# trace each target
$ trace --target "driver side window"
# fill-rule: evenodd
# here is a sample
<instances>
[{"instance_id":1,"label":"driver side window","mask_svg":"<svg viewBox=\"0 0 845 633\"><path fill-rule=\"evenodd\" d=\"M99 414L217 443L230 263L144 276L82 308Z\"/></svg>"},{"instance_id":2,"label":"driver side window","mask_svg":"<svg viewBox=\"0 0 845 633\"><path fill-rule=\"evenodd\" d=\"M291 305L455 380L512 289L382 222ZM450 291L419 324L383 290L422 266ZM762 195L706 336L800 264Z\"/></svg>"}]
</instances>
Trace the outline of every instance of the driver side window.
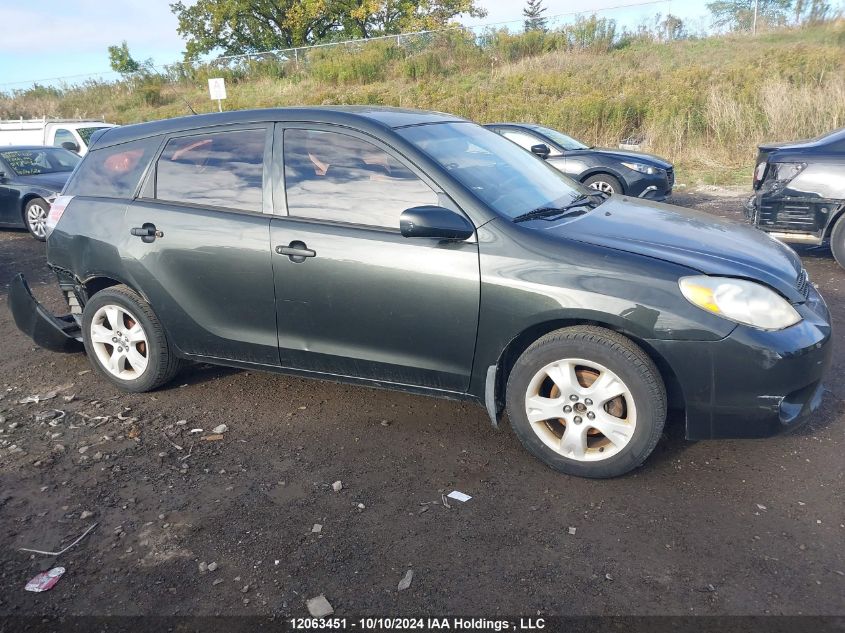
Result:
<instances>
[{"instance_id":1,"label":"driver side window","mask_svg":"<svg viewBox=\"0 0 845 633\"><path fill-rule=\"evenodd\" d=\"M540 139L530 134L524 132L509 130L504 130L502 133L503 136L523 148L530 151L531 147L545 142Z\"/></svg>"},{"instance_id":2,"label":"driver side window","mask_svg":"<svg viewBox=\"0 0 845 633\"><path fill-rule=\"evenodd\" d=\"M285 186L289 216L398 229L400 215L407 208L423 205L434 205L438 202L436 193L407 167L390 154L373 144L358 138L334 132L318 130L288 129L284 133Z\"/></svg>"},{"instance_id":3,"label":"driver side window","mask_svg":"<svg viewBox=\"0 0 845 633\"><path fill-rule=\"evenodd\" d=\"M57 147L61 147L63 143L68 142L78 146L78 143L72 132L66 129L57 129L55 133L53 145Z\"/></svg>"}]
</instances>

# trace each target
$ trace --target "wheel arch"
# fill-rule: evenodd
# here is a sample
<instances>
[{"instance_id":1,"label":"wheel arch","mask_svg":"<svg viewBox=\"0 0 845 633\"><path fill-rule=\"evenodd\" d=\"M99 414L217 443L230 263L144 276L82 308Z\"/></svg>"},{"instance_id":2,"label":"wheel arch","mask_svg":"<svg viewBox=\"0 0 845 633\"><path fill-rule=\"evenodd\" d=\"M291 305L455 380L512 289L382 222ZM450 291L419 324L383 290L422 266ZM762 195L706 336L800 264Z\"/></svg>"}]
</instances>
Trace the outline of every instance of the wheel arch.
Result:
<instances>
[{"instance_id":1,"label":"wheel arch","mask_svg":"<svg viewBox=\"0 0 845 633\"><path fill-rule=\"evenodd\" d=\"M840 221L845 222L845 203L841 203L839 207L833 215L833 216L826 226L824 233L824 238L829 239L832 235L833 231L835 227Z\"/></svg>"},{"instance_id":2,"label":"wheel arch","mask_svg":"<svg viewBox=\"0 0 845 633\"><path fill-rule=\"evenodd\" d=\"M588 325L599 327L624 335L643 350L655 364L665 385L670 408L685 410L686 406L681 386L676 374L664 357L644 339L627 329L611 323L581 318L563 318L545 321L529 326L512 339L502 351L497 361L494 388L495 402L500 411L504 406L505 393L508 377L517 360L528 347L541 337L556 330L573 326Z\"/></svg>"},{"instance_id":3,"label":"wheel arch","mask_svg":"<svg viewBox=\"0 0 845 633\"><path fill-rule=\"evenodd\" d=\"M26 208L30 201L38 198L43 199L46 203L46 199L44 196L34 192L29 192L21 196L20 211L22 220L26 225Z\"/></svg>"},{"instance_id":4,"label":"wheel arch","mask_svg":"<svg viewBox=\"0 0 845 633\"><path fill-rule=\"evenodd\" d=\"M620 173L609 167L604 165L592 167L579 175L579 182L584 183L584 181L593 176L600 175L604 175L611 176L619 182L622 188L621 194L625 194L628 188L628 186L624 178Z\"/></svg>"},{"instance_id":5,"label":"wheel arch","mask_svg":"<svg viewBox=\"0 0 845 633\"><path fill-rule=\"evenodd\" d=\"M108 288L120 285L124 285L142 297L148 304L149 301L145 294L133 284L127 281L111 275L101 274L92 274L80 282L85 295L83 299L85 303L92 297L99 292Z\"/></svg>"}]
</instances>

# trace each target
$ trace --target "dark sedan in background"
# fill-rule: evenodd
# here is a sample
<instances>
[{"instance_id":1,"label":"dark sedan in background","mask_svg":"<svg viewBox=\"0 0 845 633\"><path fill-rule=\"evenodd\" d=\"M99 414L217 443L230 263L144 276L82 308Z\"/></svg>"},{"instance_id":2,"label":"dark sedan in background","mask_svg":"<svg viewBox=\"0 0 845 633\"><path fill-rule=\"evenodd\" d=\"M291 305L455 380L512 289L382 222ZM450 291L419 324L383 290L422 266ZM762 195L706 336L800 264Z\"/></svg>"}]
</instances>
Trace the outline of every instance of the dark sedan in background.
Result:
<instances>
[{"instance_id":1,"label":"dark sedan in background","mask_svg":"<svg viewBox=\"0 0 845 633\"><path fill-rule=\"evenodd\" d=\"M834 256L839 264L845 268L845 127L815 139L786 143L760 144L753 180L754 193L746 205L746 217L759 228L786 242L820 245L828 241Z\"/></svg>"},{"instance_id":2,"label":"dark sedan in background","mask_svg":"<svg viewBox=\"0 0 845 633\"><path fill-rule=\"evenodd\" d=\"M50 206L47 200L61 191L73 170L81 159L78 155L63 148L32 146L9 146L0 150L0 227L27 228L35 238L42 241L46 239L46 221Z\"/></svg>"},{"instance_id":3,"label":"dark sedan in background","mask_svg":"<svg viewBox=\"0 0 845 633\"><path fill-rule=\"evenodd\" d=\"M648 154L626 150L591 147L559 131L539 125L519 123L498 123L485 126L524 148L540 156L561 172L590 187L610 194L617 193L659 201L664 200L671 195L674 182L674 169L671 163L661 158Z\"/></svg>"}]
</instances>

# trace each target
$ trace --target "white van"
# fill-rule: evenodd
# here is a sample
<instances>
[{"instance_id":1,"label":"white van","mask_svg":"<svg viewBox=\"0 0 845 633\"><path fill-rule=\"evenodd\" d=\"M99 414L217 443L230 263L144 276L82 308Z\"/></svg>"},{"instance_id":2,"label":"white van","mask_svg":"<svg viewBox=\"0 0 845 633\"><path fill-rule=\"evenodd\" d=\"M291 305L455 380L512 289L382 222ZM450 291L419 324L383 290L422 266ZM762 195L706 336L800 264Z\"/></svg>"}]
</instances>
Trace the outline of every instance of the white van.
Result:
<instances>
[{"instance_id":1,"label":"white van","mask_svg":"<svg viewBox=\"0 0 845 633\"><path fill-rule=\"evenodd\" d=\"M0 120L0 146L7 146L11 145L26 146L41 145L63 147L84 156L88 149L88 143L93 133L100 129L116 126L102 121L78 119L52 119L42 118L36 119Z\"/></svg>"}]
</instances>

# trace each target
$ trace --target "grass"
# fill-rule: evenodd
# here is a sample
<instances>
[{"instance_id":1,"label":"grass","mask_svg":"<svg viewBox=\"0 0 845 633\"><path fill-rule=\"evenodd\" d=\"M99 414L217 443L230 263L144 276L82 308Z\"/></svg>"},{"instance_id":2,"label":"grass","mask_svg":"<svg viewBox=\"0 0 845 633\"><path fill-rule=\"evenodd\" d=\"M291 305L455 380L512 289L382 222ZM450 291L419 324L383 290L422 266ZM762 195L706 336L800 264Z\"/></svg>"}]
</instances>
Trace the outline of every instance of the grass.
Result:
<instances>
[{"instance_id":1,"label":"grass","mask_svg":"<svg viewBox=\"0 0 845 633\"><path fill-rule=\"evenodd\" d=\"M513 35L502 32L489 33L480 43L459 33L425 37L401 43L378 41L350 47L317 49L297 62L257 61L233 68L205 68L161 76L137 77L114 83L90 82L77 86L39 87L0 96L0 118L43 116L100 116L120 124L188 114L185 100L198 111L213 111L217 106L208 99L207 77L226 76L228 92L227 109L319 104L372 104L422 108L451 112L481 122L500 120L537 122L556 127L591 144L613 147L626 136L642 137L644 148L677 162L678 183L741 184L748 181L757 144L768 141L808 138L845 125L845 23L840 22L768 33L757 36L734 35L660 43L643 38L608 40L604 33L575 45L571 33Z\"/></svg>"}]
</instances>

